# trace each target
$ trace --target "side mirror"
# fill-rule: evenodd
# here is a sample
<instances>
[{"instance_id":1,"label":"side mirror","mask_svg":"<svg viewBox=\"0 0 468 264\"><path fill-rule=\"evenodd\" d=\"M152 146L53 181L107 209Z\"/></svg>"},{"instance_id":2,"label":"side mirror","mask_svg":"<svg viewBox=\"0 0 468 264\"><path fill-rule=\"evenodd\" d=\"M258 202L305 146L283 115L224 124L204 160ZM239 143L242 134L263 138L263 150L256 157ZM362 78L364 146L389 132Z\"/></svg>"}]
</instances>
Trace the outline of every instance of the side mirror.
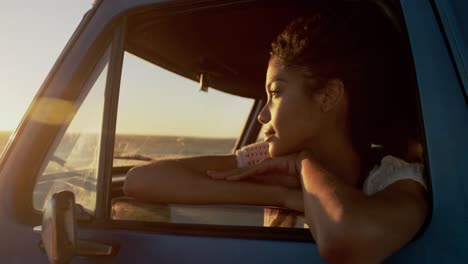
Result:
<instances>
[{"instance_id":1,"label":"side mirror","mask_svg":"<svg viewBox=\"0 0 468 264\"><path fill-rule=\"evenodd\" d=\"M53 194L48 201L43 213L42 226L34 227L34 232L41 234L41 246L45 251L48 257L50 263L55 264L69 263L74 256L100 257L107 256L112 256L116 254L116 249L112 246L92 241L80 240L76 239L76 224L75 209L79 212L81 207L75 203L75 197L73 193L69 191L64 191Z\"/></svg>"},{"instance_id":2,"label":"side mirror","mask_svg":"<svg viewBox=\"0 0 468 264\"><path fill-rule=\"evenodd\" d=\"M74 210L75 206L75 198L73 193L69 191L64 191L53 194L46 206L43 215L41 236L44 248L50 263L68 263L73 257L76 244L76 232L75 227L76 223Z\"/></svg>"}]
</instances>

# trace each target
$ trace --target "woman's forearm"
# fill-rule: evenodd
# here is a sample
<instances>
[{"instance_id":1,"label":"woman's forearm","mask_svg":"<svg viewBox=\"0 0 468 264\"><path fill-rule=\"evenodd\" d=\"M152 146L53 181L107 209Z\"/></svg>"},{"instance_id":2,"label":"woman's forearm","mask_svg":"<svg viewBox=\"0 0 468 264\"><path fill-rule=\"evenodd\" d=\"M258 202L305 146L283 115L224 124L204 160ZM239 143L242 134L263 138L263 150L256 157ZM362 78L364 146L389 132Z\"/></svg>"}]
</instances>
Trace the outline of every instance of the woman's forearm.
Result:
<instances>
[{"instance_id":1,"label":"woman's forearm","mask_svg":"<svg viewBox=\"0 0 468 264\"><path fill-rule=\"evenodd\" d=\"M306 153L301 153L299 168L300 169L303 192L305 218L312 234L317 243L321 255L327 259L328 257L345 256L349 253L347 242L352 241L357 245L361 241L358 239L354 239L354 234L358 233L356 229L359 230L361 225L354 221L359 219L356 215L362 216L358 205L363 201L357 201L363 197L359 191L348 185L338 179L314 160L314 158Z\"/></svg>"},{"instance_id":2,"label":"woman's forearm","mask_svg":"<svg viewBox=\"0 0 468 264\"><path fill-rule=\"evenodd\" d=\"M310 160L303 160L301 172L302 177L301 181L303 190L304 208L306 220L311 228L311 231L317 241L318 237L318 232L323 230L331 224L338 223L343 218L344 209L339 196L338 183L323 172L318 172L315 167L310 168L316 164L312 164Z\"/></svg>"},{"instance_id":3,"label":"woman's forearm","mask_svg":"<svg viewBox=\"0 0 468 264\"><path fill-rule=\"evenodd\" d=\"M305 214L306 220L317 243L321 255L330 263L379 263L386 257L408 242L419 229L423 223L427 213L427 203L425 199L425 191L419 183L408 181L401 181L394 183L371 197L366 195L358 189L341 181L314 161L312 156L302 153L298 167L301 173Z\"/></svg>"},{"instance_id":4,"label":"woman's forearm","mask_svg":"<svg viewBox=\"0 0 468 264\"><path fill-rule=\"evenodd\" d=\"M176 160L168 160L156 162L152 164L132 169L128 174L124 187L125 194L139 199L153 202L162 203L197 204L236 204L255 205L284 206L284 200L286 196L287 189L283 187L279 186L258 184L249 182L233 182L214 180L209 177L201 170L191 168L182 164Z\"/></svg>"}]
</instances>

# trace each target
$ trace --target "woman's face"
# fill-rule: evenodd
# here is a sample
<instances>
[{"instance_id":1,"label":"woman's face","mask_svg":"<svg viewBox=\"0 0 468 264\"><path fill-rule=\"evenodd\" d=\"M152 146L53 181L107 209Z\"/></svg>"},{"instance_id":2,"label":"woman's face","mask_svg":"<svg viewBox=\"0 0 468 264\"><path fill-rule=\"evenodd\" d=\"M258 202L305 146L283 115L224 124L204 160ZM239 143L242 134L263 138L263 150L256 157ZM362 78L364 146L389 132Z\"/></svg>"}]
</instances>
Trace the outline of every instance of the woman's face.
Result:
<instances>
[{"instance_id":1,"label":"woman's face","mask_svg":"<svg viewBox=\"0 0 468 264\"><path fill-rule=\"evenodd\" d=\"M300 151L303 149L313 148L314 144L320 137L323 132L324 116L320 109L320 105L317 98L314 94L306 92L304 85L307 79L303 75L303 71L299 68L289 68L283 65L279 59L273 57L269 63L266 78L266 89L268 100L259 115L258 120L265 125L265 141L269 143L269 152L272 157L280 156Z\"/></svg>"}]
</instances>

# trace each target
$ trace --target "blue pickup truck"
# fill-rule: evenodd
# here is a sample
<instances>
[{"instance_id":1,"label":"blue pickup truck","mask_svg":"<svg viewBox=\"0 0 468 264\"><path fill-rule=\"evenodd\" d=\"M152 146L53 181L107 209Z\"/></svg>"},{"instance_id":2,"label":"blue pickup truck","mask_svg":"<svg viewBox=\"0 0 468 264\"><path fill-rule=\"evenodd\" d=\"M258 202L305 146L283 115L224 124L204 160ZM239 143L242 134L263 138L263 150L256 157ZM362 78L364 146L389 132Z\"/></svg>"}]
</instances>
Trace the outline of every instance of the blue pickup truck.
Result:
<instances>
[{"instance_id":1,"label":"blue pickup truck","mask_svg":"<svg viewBox=\"0 0 468 264\"><path fill-rule=\"evenodd\" d=\"M263 83L270 41L295 16L318 7L321 1L207 0L181 1L157 0L97 0L86 14L41 87L18 128L11 136L0 163L0 263L323 263L312 237L298 215L294 222L281 226L265 226L264 211L273 209L259 206L150 204L124 196L122 188L127 171L135 165L148 163L152 158L211 154L226 154L258 139L261 126L255 119L265 101ZM430 192L430 214L424 227L411 242L386 260L390 263L468 263L468 109L468 0L356 0L341 4L370 4L391 23L405 44L410 62L408 95L419 121L420 136L424 151L425 174ZM192 120L212 125L209 130L224 129L237 136L230 138L186 135ZM149 121L159 125L159 136L143 125ZM131 126L142 126L141 133L128 132ZM224 127L223 119L238 120L230 122L232 127ZM399 108L403 103L395 101L392 106ZM168 117L172 122L162 123Z\"/></svg>"}]
</instances>

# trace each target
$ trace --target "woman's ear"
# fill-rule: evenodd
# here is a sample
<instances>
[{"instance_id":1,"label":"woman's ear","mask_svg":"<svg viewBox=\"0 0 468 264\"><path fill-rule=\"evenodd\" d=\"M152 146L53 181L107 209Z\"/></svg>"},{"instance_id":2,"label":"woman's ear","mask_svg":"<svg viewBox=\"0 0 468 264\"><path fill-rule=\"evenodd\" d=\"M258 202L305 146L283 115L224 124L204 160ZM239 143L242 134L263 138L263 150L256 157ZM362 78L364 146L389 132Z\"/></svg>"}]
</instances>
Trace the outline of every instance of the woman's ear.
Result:
<instances>
[{"instance_id":1,"label":"woman's ear","mask_svg":"<svg viewBox=\"0 0 468 264\"><path fill-rule=\"evenodd\" d=\"M334 78L327 81L324 88L320 92L319 101L320 99L320 108L322 112L327 112L335 108L341 101L344 96L344 86L343 82L339 79Z\"/></svg>"}]
</instances>

